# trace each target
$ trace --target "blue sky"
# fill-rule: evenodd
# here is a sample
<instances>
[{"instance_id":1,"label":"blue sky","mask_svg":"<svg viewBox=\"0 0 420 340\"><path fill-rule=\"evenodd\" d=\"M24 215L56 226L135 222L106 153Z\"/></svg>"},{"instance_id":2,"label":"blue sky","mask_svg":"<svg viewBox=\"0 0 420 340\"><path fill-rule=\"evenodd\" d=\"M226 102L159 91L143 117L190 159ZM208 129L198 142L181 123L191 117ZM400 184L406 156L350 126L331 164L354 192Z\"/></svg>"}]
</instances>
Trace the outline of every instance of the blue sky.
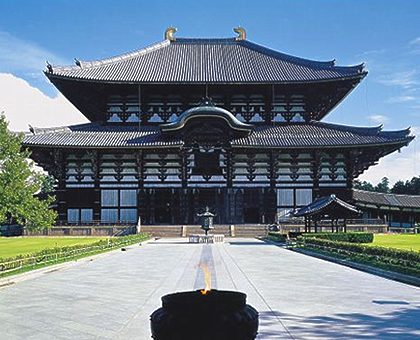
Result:
<instances>
[{"instance_id":1,"label":"blue sky","mask_svg":"<svg viewBox=\"0 0 420 340\"><path fill-rule=\"evenodd\" d=\"M365 62L369 75L349 97L327 117L327 121L344 124L368 126L383 124L385 129L401 129L412 125L414 134L420 134L420 1L365 1L361 0L345 1L298 1L136 1L132 0L98 1L43 1L2 0L0 4L0 52L0 74L9 74L26 81L28 86L38 89L52 100L57 97L57 92L41 73L45 66L45 59L55 64L72 64L74 56L82 60L100 59L142 47L162 40L165 28L172 25L178 28L177 37L225 37L234 36L232 28L240 25L247 29L247 39L283 52L311 59L326 60L337 59L338 65L350 65ZM362 178L377 182L386 173L393 180L410 178L420 173L420 150L417 139L409 148L402 149L402 153L387 157L373 170L369 170ZM9 109L6 113L11 123L26 116L16 117ZM60 125L59 116L50 121ZM7 87L7 83L0 83L3 88Z\"/></svg>"}]
</instances>

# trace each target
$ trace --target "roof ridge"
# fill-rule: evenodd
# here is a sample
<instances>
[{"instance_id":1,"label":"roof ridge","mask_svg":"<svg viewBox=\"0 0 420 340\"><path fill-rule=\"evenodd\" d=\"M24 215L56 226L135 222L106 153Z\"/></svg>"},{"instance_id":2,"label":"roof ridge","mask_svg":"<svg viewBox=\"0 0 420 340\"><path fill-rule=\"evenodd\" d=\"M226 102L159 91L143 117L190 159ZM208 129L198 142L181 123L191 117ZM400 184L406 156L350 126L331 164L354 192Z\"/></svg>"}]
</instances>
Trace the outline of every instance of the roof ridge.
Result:
<instances>
[{"instance_id":1,"label":"roof ridge","mask_svg":"<svg viewBox=\"0 0 420 340\"><path fill-rule=\"evenodd\" d=\"M190 43L209 42L215 42L213 43L224 42L237 43L240 41L237 41L235 37L217 38L200 38L180 37L176 37L176 39L172 41L170 41L171 44L184 43Z\"/></svg>"},{"instance_id":2,"label":"roof ridge","mask_svg":"<svg viewBox=\"0 0 420 340\"><path fill-rule=\"evenodd\" d=\"M329 126L334 128L341 129L356 131L365 132L363 131L369 132L373 134L380 134L383 136L388 136L392 137L396 136L400 136L401 138L406 137L412 132L410 127L404 129L398 130L383 130L383 124L374 127L356 126L333 123L326 122L320 121L316 121L312 120L314 121L310 121L310 124L318 125L322 125Z\"/></svg>"},{"instance_id":3,"label":"roof ridge","mask_svg":"<svg viewBox=\"0 0 420 340\"><path fill-rule=\"evenodd\" d=\"M419 197L420 199L420 194L418 195L404 194L386 193L377 192L364 190L358 189L353 189L353 191L356 191L361 193L365 193L379 195L384 196L388 195L389 196L406 197Z\"/></svg>"},{"instance_id":4,"label":"roof ridge","mask_svg":"<svg viewBox=\"0 0 420 340\"><path fill-rule=\"evenodd\" d=\"M377 126L373 127L357 126L348 125L333 123L312 120L308 124L328 126L332 128L337 128L335 129L349 131L349 130L353 131L364 132L368 132L372 134L376 134L381 132L382 128L382 125Z\"/></svg>"},{"instance_id":5,"label":"roof ridge","mask_svg":"<svg viewBox=\"0 0 420 340\"><path fill-rule=\"evenodd\" d=\"M331 60L325 61L321 61L305 58L300 57L283 52L275 50L269 47L255 43L251 41L247 40L243 40L241 41L237 41L238 44L243 45L258 52L262 53L261 51L267 52L263 54L272 54L272 56L278 56L289 59L287 60L292 63L299 64L316 65L329 68L340 69L357 69L359 73L368 72L364 70L366 64L362 63L348 66L337 66L335 58Z\"/></svg>"},{"instance_id":6,"label":"roof ridge","mask_svg":"<svg viewBox=\"0 0 420 340\"><path fill-rule=\"evenodd\" d=\"M137 56L146 54L151 52L168 46L171 42L168 40L164 40L152 44L145 47L127 52L103 59L100 59L88 61L78 61L80 65L58 66L53 66L53 70L68 71L83 69L89 68L89 69L101 66L131 59L137 57Z\"/></svg>"},{"instance_id":7,"label":"roof ridge","mask_svg":"<svg viewBox=\"0 0 420 340\"><path fill-rule=\"evenodd\" d=\"M67 125L52 127L42 128L44 127L36 127L29 125L29 130L33 135L37 135L53 133L62 132L72 132L72 128L77 127L89 126L89 125L93 126L97 126L100 124L97 122L90 122L88 123L84 123L72 125Z\"/></svg>"},{"instance_id":8,"label":"roof ridge","mask_svg":"<svg viewBox=\"0 0 420 340\"><path fill-rule=\"evenodd\" d=\"M328 61L320 61L299 57L279 51L275 50L263 45L258 44L248 40L243 40L241 41L237 41L238 44L263 54L268 54L274 57L280 57L287 58L291 62L297 64L303 64L301 63L308 64L313 65L313 64L326 67L335 67L335 59ZM343 67L346 68L348 67Z\"/></svg>"}]
</instances>

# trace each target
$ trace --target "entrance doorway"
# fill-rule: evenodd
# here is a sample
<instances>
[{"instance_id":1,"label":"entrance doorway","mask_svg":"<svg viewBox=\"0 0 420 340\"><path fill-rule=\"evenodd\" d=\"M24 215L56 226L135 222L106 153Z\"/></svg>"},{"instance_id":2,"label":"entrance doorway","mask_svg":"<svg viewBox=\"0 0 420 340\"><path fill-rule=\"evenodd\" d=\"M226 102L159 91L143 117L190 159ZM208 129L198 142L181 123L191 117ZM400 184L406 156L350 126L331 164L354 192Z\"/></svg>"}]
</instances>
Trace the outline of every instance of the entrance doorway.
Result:
<instances>
[{"instance_id":1,"label":"entrance doorway","mask_svg":"<svg viewBox=\"0 0 420 340\"><path fill-rule=\"evenodd\" d=\"M156 224L168 224L172 223L172 194L170 190L156 190L155 197L155 210L154 219Z\"/></svg>"},{"instance_id":2,"label":"entrance doorway","mask_svg":"<svg viewBox=\"0 0 420 340\"><path fill-rule=\"evenodd\" d=\"M261 223L261 211L260 207L261 197L261 192L259 188L246 188L244 191L244 223Z\"/></svg>"}]
</instances>

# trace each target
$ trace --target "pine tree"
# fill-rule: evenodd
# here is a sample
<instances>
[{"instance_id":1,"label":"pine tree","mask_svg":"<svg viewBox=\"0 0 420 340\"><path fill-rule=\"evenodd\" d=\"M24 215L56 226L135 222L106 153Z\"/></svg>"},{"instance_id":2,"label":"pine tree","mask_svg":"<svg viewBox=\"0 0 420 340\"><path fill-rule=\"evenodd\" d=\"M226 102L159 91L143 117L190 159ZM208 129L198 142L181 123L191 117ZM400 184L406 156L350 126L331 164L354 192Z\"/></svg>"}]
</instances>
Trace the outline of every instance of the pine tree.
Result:
<instances>
[{"instance_id":1,"label":"pine tree","mask_svg":"<svg viewBox=\"0 0 420 340\"><path fill-rule=\"evenodd\" d=\"M14 223L25 225L31 230L38 230L50 227L54 222L56 218L56 212L49 208L56 198L51 197L41 200L36 196L40 191L43 183L45 179L45 175L36 171L32 161L28 159L30 152L27 150L22 150L22 141L23 135L11 133L8 129L8 124L3 112L0 115L0 223Z\"/></svg>"},{"instance_id":2,"label":"pine tree","mask_svg":"<svg viewBox=\"0 0 420 340\"><path fill-rule=\"evenodd\" d=\"M390 193L389 183L389 179L387 177L383 177L380 182L376 185L375 190L377 192L386 193Z\"/></svg>"}]
</instances>

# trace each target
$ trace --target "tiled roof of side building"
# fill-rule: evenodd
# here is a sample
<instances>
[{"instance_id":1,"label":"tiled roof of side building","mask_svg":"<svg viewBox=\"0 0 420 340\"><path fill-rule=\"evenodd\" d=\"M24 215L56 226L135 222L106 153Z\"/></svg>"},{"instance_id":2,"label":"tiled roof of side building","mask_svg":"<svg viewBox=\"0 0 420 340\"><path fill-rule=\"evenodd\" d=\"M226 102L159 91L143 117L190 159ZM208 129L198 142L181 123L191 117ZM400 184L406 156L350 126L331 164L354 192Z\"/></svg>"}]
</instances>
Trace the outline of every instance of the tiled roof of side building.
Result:
<instances>
[{"instance_id":1,"label":"tiled roof of side building","mask_svg":"<svg viewBox=\"0 0 420 340\"><path fill-rule=\"evenodd\" d=\"M306 206L296 211L293 215L297 217L304 216L309 216L314 215L320 213L325 210L330 206L338 206L346 211L350 214L354 214L356 215L360 213L358 209L352 205L340 199L333 194L331 195L319 198L314 201Z\"/></svg>"},{"instance_id":2,"label":"tiled roof of side building","mask_svg":"<svg viewBox=\"0 0 420 340\"><path fill-rule=\"evenodd\" d=\"M251 134L247 137L231 140L232 147L284 148L324 148L384 145L390 144L400 147L408 144L414 137L410 135L410 129L390 132L381 131L381 127L375 128L362 128L345 126L320 122L312 122L308 123L294 123L288 124L282 123L267 125L255 125ZM178 147L184 144L182 140L175 138L169 138L161 134L158 125L141 126L133 125L102 125L98 122L66 127L42 129L38 128L32 128L32 132L25 135L23 144L27 146L63 147L76 148L106 148L121 147L125 148L148 147Z\"/></svg>"},{"instance_id":3,"label":"tiled roof of side building","mask_svg":"<svg viewBox=\"0 0 420 340\"><path fill-rule=\"evenodd\" d=\"M393 194L389 194L353 189L353 199L356 204L368 204L378 206L387 207L410 208L416 208L420 209L420 195L411 195Z\"/></svg>"},{"instance_id":4,"label":"tiled roof of side building","mask_svg":"<svg viewBox=\"0 0 420 340\"><path fill-rule=\"evenodd\" d=\"M335 61L325 62L319 62L296 57L270 49L246 40L235 40L235 38L215 39L196 39L178 38L174 41L165 40L145 48L115 57L91 62L77 61L77 66L62 67L50 66L45 74L50 78L65 78L118 83L239 83L245 82L252 83L300 83L364 77L367 73L362 65L343 67L335 66Z\"/></svg>"}]
</instances>

